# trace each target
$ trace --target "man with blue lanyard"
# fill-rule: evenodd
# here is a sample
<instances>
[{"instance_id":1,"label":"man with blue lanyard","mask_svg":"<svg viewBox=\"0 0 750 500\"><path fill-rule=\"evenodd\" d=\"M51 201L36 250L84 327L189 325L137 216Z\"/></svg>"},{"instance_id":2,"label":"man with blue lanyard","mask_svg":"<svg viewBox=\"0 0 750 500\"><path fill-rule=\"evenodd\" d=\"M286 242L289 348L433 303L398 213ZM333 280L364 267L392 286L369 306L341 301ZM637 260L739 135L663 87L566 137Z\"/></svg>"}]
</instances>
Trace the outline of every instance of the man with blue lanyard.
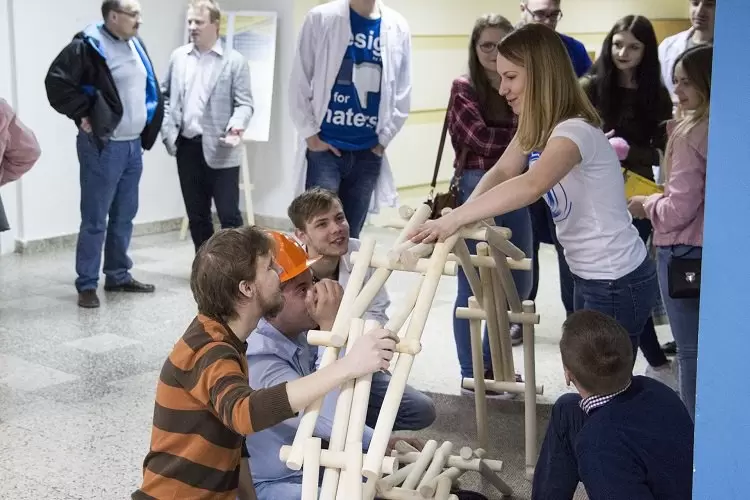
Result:
<instances>
[{"instance_id":1,"label":"man with blue lanyard","mask_svg":"<svg viewBox=\"0 0 750 500\"><path fill-rule=\"evenodd\" d=\"M55 110L73 120L78 129L77 150L80 164L81 222L76 251L78 306L86 308L96 308L100 305L97 290L104 246L103 271L106 277L104 289L109 292L151 293L155 286L137 281L130 274L132 263L127 254L138 206L139 183L143 169L142 152L152 147L159 133L164 113L163 100L150 58L142 42L137 36L141 20L141 8L137 0L104 0L101 9L104 22L90 25L75 36L53 61L45 80L48 101Z\"/></svg>"}]
</instances>

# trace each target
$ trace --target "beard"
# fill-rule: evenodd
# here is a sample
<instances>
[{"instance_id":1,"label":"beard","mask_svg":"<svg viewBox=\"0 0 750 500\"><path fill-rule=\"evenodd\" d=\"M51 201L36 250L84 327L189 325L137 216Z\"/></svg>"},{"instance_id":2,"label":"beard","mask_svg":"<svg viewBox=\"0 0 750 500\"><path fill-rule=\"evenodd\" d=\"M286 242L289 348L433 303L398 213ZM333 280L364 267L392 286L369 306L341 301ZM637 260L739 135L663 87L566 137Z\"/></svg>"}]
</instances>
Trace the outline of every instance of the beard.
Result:
<instances>
[{"instance_id":1,"label":"beard","mask_svg":"<svg viewBox=\"0 0 750 500\"><path fill-rule=\"evenodd\" d=\"M269 318L273 318L281 312L284 306L284 297L280 290L269 298L261 296L259 298L260 307L264 317Z\"/></svg>"}]
</instances>

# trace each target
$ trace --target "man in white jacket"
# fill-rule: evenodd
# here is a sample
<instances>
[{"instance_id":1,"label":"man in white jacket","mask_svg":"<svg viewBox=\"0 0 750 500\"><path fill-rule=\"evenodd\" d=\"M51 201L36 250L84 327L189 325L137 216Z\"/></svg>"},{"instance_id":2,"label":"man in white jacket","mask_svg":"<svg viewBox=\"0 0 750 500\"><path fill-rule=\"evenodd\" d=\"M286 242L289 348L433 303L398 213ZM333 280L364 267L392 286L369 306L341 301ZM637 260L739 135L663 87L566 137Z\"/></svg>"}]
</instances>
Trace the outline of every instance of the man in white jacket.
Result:
<instances>
[{"instance_id":1,"label":"man in white jacket","mask_svg":"<svg viewBox=\"0 0 750 500\"><path fill-rule=\"evenodd\" d=\"M697 45L713 43L715 19L716 0L690 0L690 18L692 25L689 29L664 39L659 46L659 55L663 80L674 101L676 97L674 93L673 72L675 61L684 51Z\"/></svg>"},{"instance_id":2,"label":"man in white jacket","mask_svg":"<svg viewBox=\"0 0 750 500\"><path fill-rule=\"evenodd\" d=\"M313 8L307 15L302 26L289 88L291 116L301 140L305 141L298 154L298 192L313 186L324 187L338 194L351 229L351 237L357 238L364 224L374 195L375 208L381 205L395 206L396 196L390 168L385 157L385 150L406 121L410 106L411 83L409 26L403 16L386 6L379 0L336 0Z\"/></svg>"}]
</instances>

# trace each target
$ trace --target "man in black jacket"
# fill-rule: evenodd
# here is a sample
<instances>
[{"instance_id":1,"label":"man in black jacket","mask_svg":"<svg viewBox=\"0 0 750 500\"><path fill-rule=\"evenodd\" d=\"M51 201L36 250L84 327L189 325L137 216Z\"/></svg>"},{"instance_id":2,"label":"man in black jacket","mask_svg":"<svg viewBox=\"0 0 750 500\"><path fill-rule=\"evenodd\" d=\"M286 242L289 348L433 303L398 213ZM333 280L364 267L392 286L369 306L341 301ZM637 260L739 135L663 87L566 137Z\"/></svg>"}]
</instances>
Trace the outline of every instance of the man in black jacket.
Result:
<instances>
[{"instance_id":1,"label":"man in black jacket","mask_svg":"<svg viewBox=\"0 0 750 500\"><path fill-rule=\"evenodd\" d=\"M139 181L142 173L142 152L152 147L160 130L164 113L163 100L150 58L137 34L141 20L140 5L137 0L105 0L102 4L103 23L93 24L76 35L54 60L45 79L48 100L55 110L73 120L78 128L77 149L80 165L81 205L81 223L77 246L76 261L78 300L79 307L99 308L99 299L96 292L104 247L105 292L153 292L155 286L138 282L130 274L132 263L127 254L138 204Z\"/></svg>"}]
</instances>

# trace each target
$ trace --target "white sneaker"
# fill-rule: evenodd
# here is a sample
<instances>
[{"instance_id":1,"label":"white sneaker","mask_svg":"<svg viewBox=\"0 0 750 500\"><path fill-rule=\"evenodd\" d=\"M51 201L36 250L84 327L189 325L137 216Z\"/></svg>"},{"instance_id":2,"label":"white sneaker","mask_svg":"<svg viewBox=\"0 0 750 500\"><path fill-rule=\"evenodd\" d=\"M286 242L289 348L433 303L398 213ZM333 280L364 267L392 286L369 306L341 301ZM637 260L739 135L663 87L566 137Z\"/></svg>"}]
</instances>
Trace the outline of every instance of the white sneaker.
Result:
<instances>
[{"instance_id":1,"label":"white sneaker","mask_svg":"<svg viewBox=\"0 0 750 500\"><path fill-rule=\"evenodd\" d=\"M669 387L676 392L678 391L678 382L677 375L675 371L675 367L670 360L667 364L657 367L647 366L644 375L660 382Z\"/></svg>"}]
</instances>

